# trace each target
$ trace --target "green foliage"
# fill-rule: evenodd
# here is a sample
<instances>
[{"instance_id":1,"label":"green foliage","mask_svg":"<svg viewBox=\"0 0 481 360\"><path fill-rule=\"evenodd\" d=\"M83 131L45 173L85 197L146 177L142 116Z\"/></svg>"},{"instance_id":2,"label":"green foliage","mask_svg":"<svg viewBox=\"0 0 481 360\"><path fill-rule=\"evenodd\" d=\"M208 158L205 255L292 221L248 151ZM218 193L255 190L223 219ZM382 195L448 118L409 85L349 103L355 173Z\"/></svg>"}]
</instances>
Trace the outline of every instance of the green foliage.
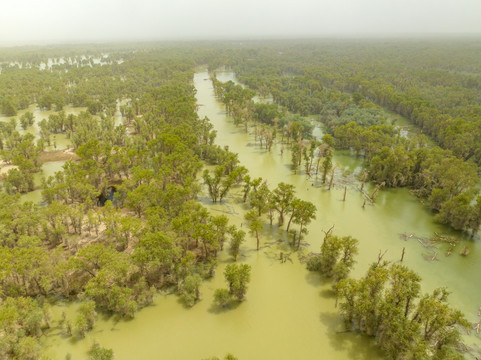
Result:
<instances>
[{"instance_id":1,"label":"green foliage","mask_svg":"<svg viewBox=\"0 0 481 360\"><path fill-rule=\"evenodd\" d=\"M17 109L14 103L11 99L7 98L3 98L1 102L0 103L0 111L6 116L15 116L17 113Z\"/></svg>"},{"instance_id":2,"label":"green foliage","mask_svg":"<svg viewBox=\"0 0 481 360\"><path fill-rule=\"evenodd\" d=\"M213 202L216 203L220 196L221 190L221 180L223 175L225 171L225 168L221 166L217 166L214 172L214 177L212 177L207 169L203 171L203 178L204 182L208 187L209 194Z\"/></svg>"},{"instance_id":3,"label":"green foliage","mask_svg":"<svg viewBox=\"0 0 481 360\"><path fill-rule=\"evenodd\" d=\"M271 104L258 103L254 104L254 113L253 115L256 120L266 124L273 125L274 125L274 119L280 117L280 113L277 105L275 104Z\"/></svg>"},{"instance_id":4,"label":"green foliage","mask_svg":"<svg viewBox=\"0 0 481 360\"><path fill-rule=\"evenodd\" d=\"M268 210L269 205L269 201L271 197L271 193L266 183L264 182L259 186L254 189L250 194L249 203L252 208L257 209L257 213L259 217Z\"/></svg>"},{"instance_id":5,"label":"green foliage","mask_svg":"<svg viewBox=\"0 0 481 360\"><path fill-rule=\"evenodd\" d=\"M3 180L3 184L5 191L9 194L22 193L26 193L32 191L34 187L34 182L32 174L27 172L22 172L15 168L9 170L6 176Z\"/></svg>"},{"instance_id":6,"label":"green foliage","mask_svg":"<svg viewBox=\"0 0 481 360\"><path fill-rule=\"evenodd\" d=\"M24 131L26 128L33 125L34 123L34 115L30 111L26 111L20 118L20 123Z\"/></svg>"},{"instance_id":7,"label":"green foliage","mask_svg":"<svg viewBox=\"0 0 481 360\"><path fill-rule=\"evenodd\" d=\"M20 297L14 298L8 297L0 302L0 329L2 329L2 336L0 340L0 353L3 357L30 360L37 359L40 353L40 349L39 338L42 334L43 320L44 319L43 312L37 301L26 297Z\"/></svg>"},{"instance_id":8,"label":"green foliage","mask_svg":"<svg viewBox=\"0 0 481 360\"><path fill-rule=\"evenodd\" d=\"M95 324L95 319L97 314L95 310L95 302L90 300L89 301L83 302L80 306L78 310L78 314L75 322L78 330L81 335L84 336L86 331L92 330Z\"/></svg>"},{"instance_id":9,"label":"green foliage","mask_svg":"<svg viewBox=\"0 0 481 360\"><path fill-rule=\"evenodd\" d=\"M26 336L20 339L18 343L15 346L14 354L15 353L17 359L28 360L34 360L39 358L40 352L40 345L37 339L32 337Z\"/></svg>"},{"instance_id":10,"label":"green foliage","mask_svg":"<svg viewBox=\"0 0 481 360\"><path fill-rule=\"evenodd\" d=\"M214 202L225 200L232 188L244 178L244 198L253 208L246 217L258 248L264 213L272 220L275 210L281 226L285 216L300 226L297 248L316 209L296 198L291 188L283 183L271 193L260 179L251 179L239 164L238 156L213 144L216 134L208 119L197 117L192 65L201 59L181 51L147 50L134 53L128 52L108 55L124 59L122 64L99 65L80 57L86 50L71 50L75 64L55 64L47 71L40 70L40 62L58 50L32 55L30 51L15 54L11 60L30 64L22 68L3 62L0 86L0 112L10 117L37 101L40 108L58 111L38 123L40 139L18 132L16 118L0 124L0 149L3 162L16 166L1 179L8 194L0 194L0 286L1 358L39 358L38 337L49 322L45 311L32 299L48 296L79 297L90 300L82 306L73 327L83 334L94 325L96 309L131 317L138 308L151 302L155 289L177 285L189 305L198 300L201 276L213 275L217 254L230 235L229 253L236 260L246 233L229 226L223 216L212 216L195 201L200 191L199 176L204 160L214 167L202 177ZM407 186L437 212L439 221L476 234L481 222L481 199L476 197L477 165L481 164L479 94L481 86L474 73L479 50L460 44L468 57L452 58L458 45L447 47L402 44L377 46L362 44L347 47L309 42L286 49L274 44L268 47L230 49L227 57L219 50L209 65L228 63L251 89L229 82L223 84L213 78L214 89L236 125L247 127L254 121L256 140L269 151L278 133L282 143L292 147L294 169L298 170L303 160L310 176L315 155L324 181L332 166L332 147L349 149L365 158L370 180L390 186ZM416 275L401 267L374 266L362 281L346 280L356 245L342 245L343 238L333 245L328 238L320 256L312 257L308 266L331 275L338 282L343 312L349 325L375 337L390 356L409 358L456 358L459 335L451 325L463 322L461 316L447 307L443 290L420 298ZM71 142L80 160L67 162L62 171L42 181L42 192L46 205L40 210L31 203L20 204L18 194L32 190L34 174L41 169L39 156L56 134L64 134ZM225 268L229 289L215 291L221 305L244 299L251 268ZM425 136L414 137L397 128L382 106L413 121L441 147L426 147ZM313 124L301 116L318 113L328 130L320 145L312 136ZM262 95L271 94L276 104L253 104L254 88ZM88 108L76 116L61 111L66 103ZM18 119L25 130L36 120L29 110ZM103 206L98 196L115 186L114 198ZM122 126L115 126L117 99L121 99ZM434 62L425 61L426 51L440 51Z\"/></svg>"},{"instance_id":11,"label":"green foliage","mask_svg":"<svg viewBox=\"0 0 481 360\"><path fill-rule=\"evenodd\" d=\"M186 277L182 285L181 293L184 301L188 306L193 306L200 298L200 286L202 283L202 277L198 274L193 274L195 275L190 275Z\"/></svg>"},{"instance_id":12,"label":"green foliage","mask_svg":"<svg viewBox=\"0 0 481 360\"><path fill-rule=\"evenodd\" d=\"M437 289L431 294L420 295L420 276L403 265L395 264L389 266L385 263L375 263L370 268L366 276L360 280L344 279L335 286L341 299L340 307L347 329L353 328L376 338L376 342L390 359L413 358L439 359L444 357L459 358L460 329L465 328L470 325L459 311L451 309L447 303L448 292L444 289Z\"/></svg>"},{"instance_id":13,"label":"green foliage","mask_svg":"<svg viewBox=\"0 0 481 360\"><path fill-rule=\"evenodd\" d=\"M223 250L223 246L225 241L225 236L228 231L228 220L227 216L223 215L218 215L220 216L215 216L210 218L211 223L214 227L215 235L219 244L220 248L220 250Z\"/></svg>"},{"instance_id":14,"label":"green foliage","mask_svg":"<svg viewBox=\"0 0 481 360\"><path fill-rule=\"evenodd\" d=\"M86 332L90 330L87 319L85 317L83 314L78 314L75 321L75 328L80 337L85 337L86 333Z\"/></svg>"},{"instance_id":15,"label":"green foliage","mask_svg":"<svg viewBox=\"0 0 481 360\"><path fill-rule=\"evenodd\" d=\"M230 354L227 354L224 358L224 360L238 360L235 356L229 353ZM205 360L220 360L220 358L216 357L213 357L204 359Z\"/></svg>"},{"instance_id":16,"label":"green foliage","mask_svg":"<svg viewBox=\"0 0 481 360\"><path fill-rule=\"evenodd\" d=\"M333 279L336 283L348 277L350 271L355 263L354 257L358 252L358 240L348 236L340 237L328 234L325 238L322 245L320 254L313 255L308 259L307 268L311 271L319 271L322 275Z\"/></svg>"},{"instance_id":17,"label":"green foliage","mask_svg":"<svg viewBox=\"0 0 481 360\"><path fill-rule=\"evenodd\" d=\"M332 116L329 110L325 109L325 121L327 128L331 131L336 128L343 125L353 122L357 125L363 127L369 127L375 125L380 125L382 122L382 115L380 109L376 107L364 108L360 107L355 104L350 104L344 108L339 116Z\"/></svg>"},{"instance_id":18,"label":"green foliage","mask_svg":"<svg viewBox=\"0 0 481 360\"><path fill-rule=\"evenodd\" d=\"M322 182L325 183L326 181L327 176L328 172L332 169L332 161L333 153L331 149L329 148L327 148L325 152L323 161L322 162Z\"/></svg>"},{"instance_id":19,"label":"green foliage","mask_svg":"<svg viewBox=\"0 0 481 360\"><path fill-rule=\"evenodd\" d=\"M279 214L278 222L281 227L284 222L284 216L289 213L291 208L291 204L294 199L295 195L295 189L293 185L284 183L285 182L280 182L277 186L277 188L273 190L272 194L273 200L273 205Z\"/></svg>"},{"instance_id":20,"label":"green foliage","mask_svg":"<svg viewBox=\"0 0 481 360\"><path fill-rule=\"evenodd\" d=\"M217 289L214 294L214 302L219 306L223 307L227 306L230 302L235 301L239 302L244 300L247 290L247 286L250 280L250 275L251 267L246 264L239 264L233 263L226 266L224 273L225 278L228 284L229 289Z\"/></svg>"},{"instance_id":21,"label":"green foliage","mask_svg":"<svg viewBox=\"0 0 481 360\"><path fill-rule=\"evenodd\" d=\"M237 264L228 264L225 269L224 274L229 287L229 293L238 301L244 300L245 295L247 291L247 285L250 281L250 275L251 267L246 264Z\"/></svg>"},{"instance_id":22,"label":"green foliage","mask_svg":"<svg viewBox=\"0 0 481 360\"><path fill-rule=\"evenodd\" d=\"M441 204L439 214L437 214L437 218L441 223L450 224L454 229L459 230L463 230L469 228L470 223L473 216L473 208L471 205L472 197L465 193L448 199Z\"/></svg>"},{"instance_id":23,"label":"green foliage","mask_svg":"<svg viewBox=\"0 0 481 360\"><path fill-rule=\"evenodd\" d=\"M247 212L246 211L245 216L244 216L248 223L249 229L249 231L251 235L255 235L257 243L257 250L259 250L260 246L260 237L259 233L263 228L263 224L258 213L258 210L254 209L251 210Z\"/></svg>"},{"instance_id":24,"label":"green foliage","mask_svg":"<svg viewBox=\"0 0 481 360\"><path fill-rule=\"evenodd\" d=\"M229 250L230 256L231 254L235 262L236 261L240 252L240 248L241 244L245 241L245 237L246 233L242 230L238 229L234 226L230 226L232 227L229 227L228 231L231 236L231 238Z\"/></svg>"},{"instance_id":25,"label":"green foliage","mask_svg":"<svg viewBox=\"0 0 481 360\"><path fill-rule=\"evenodd\" d=\"M221 307L225 307L231 302L232 298L232 297L228 289L216 289L214 293L214 301L217 305Z\"/></svg>"},{"instance_id":26,"label":"green foliage","mask_svg":"<svg viewBox=\"0 0 481 360\"><path fill-rule=\"evenodd\" d=\"M133 317L137 307L150 298L148 285L144 280L138 279L135 283L131 277L135 277L138 272L136 267L132 262L127 254L117 252L111 248L107 248L103 245L92 245L80 250L76 257L71 259L71 266L76 269L81 270L90 275L90 279L85 283L84 287L85 295L93 299L97 307L114 312L126 317ZM82 324L92 322L92 318L82 314L86 321L82 320Z\"/></svg>"},{"instance_id":27,"label":"green foliage","mask_svg":"<svg viewBox=\"0 0 481 360\"><path fill-rule=\"evenodd\" d=\"M250 280L251 267L246 264L237 264L235 263L227 265L224 271L224 275L227 282L229 286L229 289L217 289L214 293L214 302L219 306L224 307L228 305L233 301L239 302L244 300L247 289L247 285Z\"/></svg>"},{"instance_id":28,"label":"green foliage","mask_svg":"<svg viewBox=\"0 0 481 360\"><path fill-rule=\"evenodd\" d=\"M479 56L479 50L472 49L469 41L443 44L427 41L422 44L406 43L402 45L389 43L379 46L366 42L359 46L319 43L300 44L288 49L283 43L256 49L255 61L244 61L254 55L242 49L226 64L232 67L240 81L256 91L271 94L276 105L285 106L292 114L280 119L274 126L282 128L282 140L291 143L293 169L297 172L303 155L306 161L306 174L311 175L310 151L300 141L301 137L309 138L307 128L301 116L318 113L328 133L333 135L335 143L326 146L352 150L358 156L364 156L369 179L389 187L407 186L436 212L440 212L438 219L456 229L474 231L478 227L472 216L475 211L473 197L479 183L477 168L481 163L481 102L474 89L481 89L475 73L463 75L463 69L473 70L473 60ZM319 148L317 170L321 166L323 183L332 166L331 153ZM421 129L408 127L409 131L395 125L399 116L405 117ZM456 54L471 54L463 61L446 54L444 46L454 49ZM322 60L312 55L312 51L322 52ZM452 66L460 70L453 73ZM406 65L411 71L405 71Z\"/></svg>"},{"instance_id":29,"label":"green foliage","mask_svg":"<svg viewBox=\"0 0 481 360\"><path fill-rule=\"evenodd\" d=\"M302 200L298 199L294 199L291 204L291 216L289 221L287 229L288 232L292 220L296 224L300 225L299 233L297 238L297 242L296 249L300 248L301 239L303 234L306 234L308 231L305 226L309 224L312 220L316 218L316 209L315 205L307 201Z\"/></svg>"},{"instance_id":30,"label":"green foliage","mask_svg":"<svg viewBox=\"0 0 481 360\"><path fill-rule=\"evenodd\" d=\"M204 182L208 187L209 194L213 202L222 201L226 196L233 185L239 181L238 179L243 177L246 168L236 166L237 158L233 159L225 159L224 165L217 166L214 170L214 176L211 176L209 171L205 169L202 175Z\"/></svg>"},{"instance_id":31,"label":"green foliage","mask_svg":"<svg viewBox=\"0 0 481 360\"><path fill-rule=\"evenodd\" d=\"M203 165L200 158L216 166L215 201L223 200L248 171L239 164L238 155L212 144L216 134L207 118L199 119L196 111L197 101L192 83L193 63L190 59L150 51L144 54L109 54L122 57L125 63L100 66L72 55L78 64L53 64L49 71L40 70L38 59L28 59L29 67L2 66L0 89L0 113L10 116L36 102L41 111L52 109L56 111L37 123L40 137L17 132L17 121L14 117L0 124L0 154L4 163L15 166L1 179L7 193L0 194L0 291L2 298L0 312L12 310L8 299L60 296L85 299L73 321L64 321L67 333L83 336L95 325L96 310L133 318L137 309L150 303L156 290L169 286L177 286L186 304L191 305L200 299L201 278L214 275L218 250L231 238L230 252L236 259L246 233L230 227L226 216L210 216L207 210L195 201L200 191L198 175ZM44 204L41 209L29 202L20 203L18 193L32 191L34 174L41 169L40 157L49 157L48 146L54 144L56 134L63 134L70 142L76 154L76 160L67 161L59 172L41 181ZM36 337L41 334L35 316L43 314L42 328L49 326L48 313L31 310L29 322L20 321L8 337L1 337L0 358L38 358ZM32 112L26 111L19 119L23 131L32 126L35 120ZM247 102L252 99L254 91L238 87L231 89ZM69 104L86 107L87 111L71 114L61 109ZM117 99L127 103L121 105L122 125L116 125Z\"/></svg>"},{"instance_id":32,"label":"green foliage","mask_svg":"<svg viewBox=\"0 0 481 360\"><path fill-rule=\"evenodd\" d=\"M112 349L109 349L101 347L98 343L94 343L88 352L89 358L87 359L92 360L110 360L114 359L114 354Z\"/></svg>"},{"instance_id":33,"label":"green foliage","mask_svg":"<svg viewBox=\"0 0 481 360\"><path fill-rule=\"evenodd\" d=\"M301 138L306 139L310 139L312 136L312 132L314 127L309 121L298 115L294 114L295 115L289 115L281 118L279 122L279 126L287 131L288 138L292 139L297 140Z\"/></svg>"}]
</instances>

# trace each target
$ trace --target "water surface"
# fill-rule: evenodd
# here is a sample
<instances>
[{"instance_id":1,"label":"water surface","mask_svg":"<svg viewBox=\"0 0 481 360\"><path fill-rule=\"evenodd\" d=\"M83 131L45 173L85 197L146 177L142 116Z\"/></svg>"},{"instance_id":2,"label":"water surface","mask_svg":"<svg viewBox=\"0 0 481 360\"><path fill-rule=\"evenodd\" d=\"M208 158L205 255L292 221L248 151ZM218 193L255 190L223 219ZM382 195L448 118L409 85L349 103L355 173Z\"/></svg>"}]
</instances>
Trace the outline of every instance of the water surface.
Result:
<instances>
[{"instance_id":1,"label":"water surface","mask_svg":"<svg viewBox=\"0 0 481 360\"><path fill-rule=\"evenodd\" d=\"M54 359L64 359L69 352L73 359L83 359L87 350L94 341L113 349L117 360L138 359L200 359L212 356L223 356L230 351L241 360L262 359L299 359L374 360L383 358L370 340L357 334L345 333L332 296L331 284L322 280L318 275L308 272L293 252L286 264L279 261L279 252L291 253L284 231L266 224L261 237L261 251L255 251L255 239L250 236L242 248L241 261L252 265L252 278L247 295L247 300L234 309L222 311L213 306L213 292L218 288L226 286L222 275L225 265L231 261L224 253L220 255L216 276L202 285L202 300L192 308L186 309L175 295L163 294L156 297L154 306L139 311L133 321L117 321L113 318L99 318L95 328L83 341L52 335L46 341L48 354ZM376 204L362 208L363 197L354 184L348 188L346 202L342 201L344 187L338 186L329 192L317 179L309 179L304 175L294 175L290 166L290 154L287 149L281 157L280 144L274 145L270 153L255 146L252 134L246 134L242 127L236 128L226 115L222 104L216 100L207 73L199 72L194 79L201 117L208 116L217 131L217 144L229 147L231 151L238 153L241 163L249 169L251 176L266 179L272 188L282 181L294 184L299 197L312 202L317 206L317 218L309 227L309 234L305 237L303 251L318 251L323 237L322 229L326 230L334 224L338 235L351 235L360 240L358 261L353 272L354 277L362 277L371 262L375 261L379 252L387 250L385 260L399 261L403 247L407 249L404 263L422 275L424 292L437 287L447 285L452 292L451 303L464 311L470 320L474 320L481 301L478 276L481 270L481 259L479 245L435 222L432 214L406 189L394 189L380 192ZM460 236L463 242L450 257L445 257L441 247L438 261L428 262L422 256L424 249L417 241L403 241L398 235L402 233L414 233L420 236L431 236L434 231ZM228 215L231 222L239 226L243 223L244 206L240 200L240 190L236 189L227 197L227 202L213 206L204 192L199 200L206 204L214 215L222 213ZM360 166L360 161L346 153L336 153L334 160L343 170L354 171ZM58 314L62 309L71 314L77 305L69 304L54 309ZM472 250L468 258L457 255L465 244ZM221 82L234 78L232 73L218 73Z\"/></svg>"}]
</instances>

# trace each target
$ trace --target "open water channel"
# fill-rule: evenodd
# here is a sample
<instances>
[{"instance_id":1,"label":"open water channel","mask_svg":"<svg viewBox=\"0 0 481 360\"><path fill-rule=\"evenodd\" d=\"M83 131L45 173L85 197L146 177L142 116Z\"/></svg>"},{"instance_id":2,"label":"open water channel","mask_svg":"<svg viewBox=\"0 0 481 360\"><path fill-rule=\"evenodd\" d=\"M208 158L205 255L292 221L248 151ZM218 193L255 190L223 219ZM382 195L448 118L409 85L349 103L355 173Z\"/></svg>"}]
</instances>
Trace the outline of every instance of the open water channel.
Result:
<instances>
[{"instance_id":1,"label":"open water channel","mask_svg":"<svg viewBox=\"0 0 481 360\"><path fill-rule=\"evenodd\" d=\"M231 260L226 254L220 254L216 276L201 287L202 300L192 308L186 309L174 294L157 295L153 305L138 312L133 320L125 321L110 317L99 317L94 330L81 340L62 336L60 331L55 330L45 339L46 353L53 359L65 359L68 353L72 359L85 359L87 351L94 341L114 350L115 360L152 359L201 359L213 356L222 357L229 352L241 360L270 359L299 359L374 360L383 358L370 340L357 334L343 332L342 321L336 309L330 283L323 281L319 275L308 272L293 252L286 263L279 262L279 252L292 253L287 243L284 230L266 225L262 234L260 251L255 251L255 239L248 236L239 261L252 265L251 281L245 301L234 309L220 310L213 305L214 290L224 286L223 269ZM358 261L351 275L357 277L363 276L370 263L377 260L378 252L388 250L384 259L399 261L403 247L406 248L405 264L421 274L423 291L427 292L437 287L446 286L452 291L450 299L452 304L463 311L470 321L478 321L477 310L481 305L481 293L479 289L479 275L481 271L481 251L479 242L464 238L450 257L445 257L443 249L439 250L438 261L426 261L422 255L424 248L415 240L404 241L399 237L400 233L414 233L419 236L430 236L435 232L461 236L436 223L432 214L427 210L406 189L382 190L375 204L362 208L363 197L355 187L348 188L346 201L342 201L343 188L338 187L330 191L305 175L294 175L290 167L290 154L287 149L281 157L280 144L274 145L270 153L254 145L253 135L244 133L243 127L236 128L226 115L223 105L216 100L208 74L200 71L194 79L199 107L199 116L208 116L217 131L217 143L239 154L240 163L247 167L252 177L263 177L273 189L281 181L294 184L298 197L313 202L317 208L317 218L309 227L309 233L304 239L303 252L319 250L323 237L322 229L326 230L335 223L335 234L353 236L360 241ZM212 206L206 194L200 199L213 214L225 213L233 223L241 227L244 211L239 192L233 191L224 203ZM360 163L345 153L333 157L339 167L353 170ZM73 315L77 304L65 304L53 308L57 317L62 311ZM234 79L233 73L218 73L220 81ZM466 244L471 252L466 258L458 254ZM479 341L471 337L468 342Z\"/></svg>"}]
</instances>

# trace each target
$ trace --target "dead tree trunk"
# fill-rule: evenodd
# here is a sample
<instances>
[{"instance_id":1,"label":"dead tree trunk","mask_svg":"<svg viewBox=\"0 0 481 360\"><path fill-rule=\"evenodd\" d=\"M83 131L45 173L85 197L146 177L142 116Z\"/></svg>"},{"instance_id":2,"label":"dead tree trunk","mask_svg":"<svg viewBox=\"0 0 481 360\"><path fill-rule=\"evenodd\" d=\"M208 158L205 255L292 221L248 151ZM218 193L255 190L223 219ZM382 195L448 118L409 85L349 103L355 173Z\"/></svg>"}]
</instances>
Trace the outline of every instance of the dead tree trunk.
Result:
<instances>
[{"instance_id":1,"label":"dead tree trunk","mask_svg":"<svg viewBox=\"0 0 481 360\"><path fill-rule=\"evenodd\" d=\"M363 190L365 183L367 175L367 174L368 173L364 172L362 180L362 185L361 183L360 191L363 192Z\"/></svg>"},{"instance_id":2,"label":"dead tree trunk","mask_svg":"<svg viewBox=\"0 0 481 360\"><path fill-rule=\"evenodd\" d=\"M381 250L380 249L378 256L378 260L377 265L379 265L382 259L387 252L389 250L386 250L383 254Z\"/></svg>"},{"instance_id":3,"label":"dead tree trunk","mask_svg":"<svg viewBox=\"0 0 481 360\"><path fill-rule=\"evenodd\" d=\"M327 232L323 230L321 231L324 232L325 236L323 242L324 244L327 238L330 234L330 232L331 234L333 229L335 225L334 223L331 228L329 228Z\"/></svg>"},{"instance_id":4,"label":"dead tree trunk","mask_svg":"<svg viewBox=\"0 0 481 360\"><path fill-rule=\"evenodd\" d=\"M334 178L334 170L333 168L331 175L331 177L329 185L328 190L331 190L333 184Z\"/></svg>"},{"instance_id":5,"label":"dead tree trunk","mask_svg":"<svg viewBox=\"0 0 481 360\"><path fill-rule=\"evenodd\" d=\"M376 186L371 196L370 195L371 200L374 204L375 201L375 198L380 188L385 185L385 182L382 183L377 185Z\"/></svg>"}]
</instances>

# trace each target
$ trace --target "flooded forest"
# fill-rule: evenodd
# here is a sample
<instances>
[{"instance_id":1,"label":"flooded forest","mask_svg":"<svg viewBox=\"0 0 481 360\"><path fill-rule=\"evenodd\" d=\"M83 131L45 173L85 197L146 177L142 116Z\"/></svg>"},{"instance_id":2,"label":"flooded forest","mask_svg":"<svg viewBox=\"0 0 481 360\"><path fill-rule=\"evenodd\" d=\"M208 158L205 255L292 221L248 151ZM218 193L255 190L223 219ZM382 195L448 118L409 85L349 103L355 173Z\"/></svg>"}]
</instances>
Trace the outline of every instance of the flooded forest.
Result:
<instances>
[{"instance_id":1,"label":"flooded forest","mask_svg":"<svg viewBox=\"0 0 481 360\"><path fill-rule=\"evenodd\" d=\"M476 39L346 40L181 42L0 48L0 359L90 359L94 360L167 359L335 359L339 360L412 359L481 359L481 181L481 45Z\"/></svg>"}]
</instances>

